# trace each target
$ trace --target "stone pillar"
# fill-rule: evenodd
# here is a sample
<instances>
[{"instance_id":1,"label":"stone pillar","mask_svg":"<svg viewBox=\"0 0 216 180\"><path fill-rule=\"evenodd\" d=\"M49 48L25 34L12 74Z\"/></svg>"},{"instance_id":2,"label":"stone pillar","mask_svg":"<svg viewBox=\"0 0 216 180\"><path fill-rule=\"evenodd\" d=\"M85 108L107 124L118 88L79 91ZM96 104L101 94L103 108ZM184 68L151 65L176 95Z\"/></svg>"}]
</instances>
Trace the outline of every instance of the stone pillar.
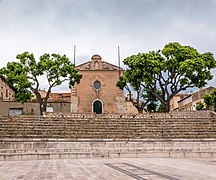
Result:
<instances>
[{"instance_id":1,"label":"stone pillar","mask_svg":"<svg viewBox=\"0 0 216 180\"><path fill-rule=\"evenodd\" d=\"M71 92L71 112L78 112L78 97L76 95L76 88L72 87Z\"/></svg>"}]
</instances>

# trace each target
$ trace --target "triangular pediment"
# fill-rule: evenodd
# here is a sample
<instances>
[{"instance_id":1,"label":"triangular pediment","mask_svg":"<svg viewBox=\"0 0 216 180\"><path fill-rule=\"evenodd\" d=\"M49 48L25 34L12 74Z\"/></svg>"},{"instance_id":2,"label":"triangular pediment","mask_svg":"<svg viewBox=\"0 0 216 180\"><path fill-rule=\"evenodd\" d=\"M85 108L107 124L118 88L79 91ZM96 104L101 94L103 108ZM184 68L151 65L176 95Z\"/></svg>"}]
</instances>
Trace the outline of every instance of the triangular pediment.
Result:
<instances>
[{"instance_id":1,"label":"triangular pediment","mask_svg":"<svg viewBox=\"0 0 216 180\"><path fill-rule=\"evenodd\" d=\"M93 57L92 55L91 61L89 61L80 65L76 66L76 69L79 70L119 70L119 67L117 66L104 61L102 61L101 57L98 55L94 55ZM120 70L123 70L121 67Z\"/></svg>"}]
</instances>

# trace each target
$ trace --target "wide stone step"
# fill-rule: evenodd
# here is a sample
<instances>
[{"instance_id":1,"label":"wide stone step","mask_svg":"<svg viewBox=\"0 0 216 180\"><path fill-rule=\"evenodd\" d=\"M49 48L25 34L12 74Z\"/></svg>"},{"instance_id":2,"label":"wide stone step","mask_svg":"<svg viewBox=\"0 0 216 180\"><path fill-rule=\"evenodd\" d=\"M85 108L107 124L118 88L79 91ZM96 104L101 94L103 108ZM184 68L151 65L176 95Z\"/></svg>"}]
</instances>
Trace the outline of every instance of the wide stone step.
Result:
<instances>
[{"instance_id":1,"label":"wide stone step","mask_svg":"<svg viewBox=\"0 0 216 180\"><path fill-rule=\"evenodd\" d=\"M50 159L73 158L107 158L130 157L212 157L216 157L216 139L200 139L202 140L194 139L173 139L169 140L157 139L158 140L148 139L147 140L139 139L114 141L111 139L102 140L96 139L78 139L75 141L68 141L65 139L58 140L58 139L43 139L33 139L25 141L21 139L1 139L0 144L0 160L14 160L37 159Z\"/></svg>"},{"instance_id":2,"label":"wide stone step","mask_svg":"<svg viewBox=\"0 0 216 180\"><path fill-rule=\"evenodd\" d=\"M215 133L208 132L188 133L180 132L182 133L177 134L163 133L165 134L159 133L151 133L133 134L102 134L104 135L94 133L90 134L80 134L82 133L74 134L64 134L66 135L60 134L46 134L48 135L42 134L20 134L8 135L0 136L0 138L76 138L74 139L83 138L110 138L117 139L115 138L122 139L120 138L124 139L143 138L170 138L168 139L177 138L214 138L216 137Z\"/></svg>"},{"instance_id":3,"label":"wide stone step","mask_svg":"<svg viewBox=\"0 0 216 180\"><path fill-rule=\"evenodd\" d=\"M81 158L104 157L103 155L99 156L98 154L96 155L93 154L95 153L87 152L74 152L76 153L70 152L60 152L62 153L56 152L45 152L43 153L5 153L0 153L0 161L9 160L29 160L52 159L74 159Z\"/></svg>"}]
</instances>

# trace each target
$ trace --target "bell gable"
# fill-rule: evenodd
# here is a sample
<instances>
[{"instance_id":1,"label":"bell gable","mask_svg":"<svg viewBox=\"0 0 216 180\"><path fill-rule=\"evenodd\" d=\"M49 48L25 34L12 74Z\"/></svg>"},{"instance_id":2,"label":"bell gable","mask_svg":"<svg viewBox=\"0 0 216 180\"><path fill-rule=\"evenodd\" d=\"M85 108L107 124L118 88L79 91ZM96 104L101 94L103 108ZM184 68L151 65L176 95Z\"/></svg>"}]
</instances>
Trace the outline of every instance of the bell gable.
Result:
<instances>
[{"instance_id":1,"label":"bell gable","mask_svg":"<svg viewBox=\"0 0 216 180\"><path fill-rule=\"evenodd\" d=\"M91 59L91 61L89 61L80 65L76 66L76 69L79 70L122 70L124 69L120 68L117 66L104 61L103 62L101 56L97 55L93 55Z\"/></svg>"}]
</instances>

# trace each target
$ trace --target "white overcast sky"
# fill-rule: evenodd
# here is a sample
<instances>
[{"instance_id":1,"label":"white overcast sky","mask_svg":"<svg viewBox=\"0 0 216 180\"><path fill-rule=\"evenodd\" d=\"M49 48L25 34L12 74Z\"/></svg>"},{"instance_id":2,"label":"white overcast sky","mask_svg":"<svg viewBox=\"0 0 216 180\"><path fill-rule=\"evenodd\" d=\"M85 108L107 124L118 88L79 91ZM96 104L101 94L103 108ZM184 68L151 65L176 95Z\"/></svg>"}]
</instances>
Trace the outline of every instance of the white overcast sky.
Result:
<instances>
[{"instance_id":1,"label":"white overcast sky","mask_svg":"<svg viewBox=\"0 0 216 180\"><path fill-rule=\"evenodd\" d=\"M73 46L76 45L76 65L89 60L93 54L100 54L104 60L117 65L117 46L120 46L121 56L121 60L130 55L148 51L162 49L164 45L170 42L178 42L184 45L189 45L194 47L201 53L209 51L213 53L216 58L216 0L0 0L0 67L6 66L7 62L16 60L16 55L25 51L33 53L37 58L44 53L53 53L66 54L73 62ZM214 70L214 79L208 84L215 86L216 82L216 70ZM56 91L69 91L65 85L56 89ZM41 88L45 88L47 84L43 83Z\"/></svg>"}]
</instances>

